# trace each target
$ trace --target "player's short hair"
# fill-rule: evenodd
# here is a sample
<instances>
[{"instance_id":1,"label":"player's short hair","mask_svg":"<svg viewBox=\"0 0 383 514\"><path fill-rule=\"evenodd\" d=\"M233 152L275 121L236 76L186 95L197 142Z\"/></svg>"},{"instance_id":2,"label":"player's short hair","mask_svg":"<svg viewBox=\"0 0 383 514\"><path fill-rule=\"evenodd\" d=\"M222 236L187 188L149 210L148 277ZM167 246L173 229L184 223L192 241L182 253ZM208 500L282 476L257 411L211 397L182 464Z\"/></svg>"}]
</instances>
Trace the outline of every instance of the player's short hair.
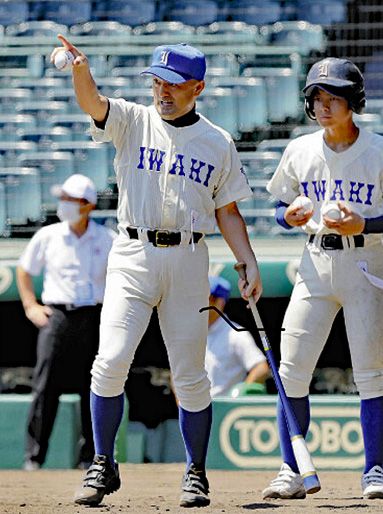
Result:
<instances>
[{"instance_id":1,"label":"player's short hair","mask_svg":"<svg viewBox=\"0 0 383 514\"><path fill-rule=\"evenodd\" d=\"M346 59L335 58L331 57L319 61L312 66L307 76L306 84L303 90L305 97L305 111L309 118L316 120L313 106L315 93L318 88L322 89L335 96L341 97L347 100L350 108L355 113L360 114L365 106L366 100L363 75L355 64Z\"/></svg>"}]
</instances>

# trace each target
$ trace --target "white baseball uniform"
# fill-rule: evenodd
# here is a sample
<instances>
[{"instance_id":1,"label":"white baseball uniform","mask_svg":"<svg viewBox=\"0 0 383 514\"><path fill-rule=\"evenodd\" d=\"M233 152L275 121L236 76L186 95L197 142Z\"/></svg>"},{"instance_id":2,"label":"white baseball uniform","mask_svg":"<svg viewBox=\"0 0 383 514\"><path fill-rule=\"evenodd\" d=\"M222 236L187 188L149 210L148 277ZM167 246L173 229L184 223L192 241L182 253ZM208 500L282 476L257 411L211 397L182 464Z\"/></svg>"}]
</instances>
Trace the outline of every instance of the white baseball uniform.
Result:
<instances>
[{"instance_id":1,"label":"white baseball uniform","mask_svg":"<svg viewBox=\"0 0 383 514\"><path fill-rule=\"evenodd\" d=\"M207 246L202 238L196 245L189 244L192 232L212 233L215 226L215 210L252 194L244 174L233 142L228 133L211 123L203 116L193 125L177 128L162 120L153 106L148 107L123 100L109 99L110 109L104 131L92 124L92 134L95 141L112 141L116 149L114 163L119 191L118 219L119 235L114 243L109 259L106 289L102 314L99 352L93 367L92 391L101 396L116 396L121 394L134 353L147 327L153 307L157 305L161 330L167 348L177 396L183 409L199 412L210 404L209 384L204 366L207 331L207 313L199 314L198 309L207 304L209 295ZM181 232L181 245L157 248L147 241L147 228ZM136 227L140 239L130 239L126 227Z\"/></svg>"},{"instance_id":2,"label":"white baseball uniform","mask_svg":"<svg viewBox=\"0 0 383 514\"><path fill-rule=\"evenodd\" d=\"M266 357L258 347L250 333L245 331L237 332L231 327L222 318L218 318L209 328L208 334L206 356L206 367L209 379L211 383L211 395L214 397L227 394L233 386L245 380L248 372L258 364L265 361Z\"/></svg>"},{"instance_id":3,"label":"white baseball uniform","mask_svg":"<svg viewBox=\"0 0 383 514\"><path fill-rule=\"evenodd\" d=\"M383 215L383 137L361 129L358 138L351 147L340 153L333 152L324 142L322 130L298 138L289 143L278 167L267 188L274 197L289 204L300 194L308 196L314 203L314 224L304 227L307 233L316 232L306 244L290 301L283 324L285 330L282 334L280 373L288 395L292 397L305 397L308 393L312 374L328 336L337 312L343 307L355 381L362 399L374 398L383 395L383 291L372 283L383 277L383 251L381 234L363 234L363 247L355 247L355 237L342 237L343 249L335 250L321 247L321 235L333 232L321 224L320 211L323 202L343 200L353 211L368 219Z\"/></svg>"}]
</instances>

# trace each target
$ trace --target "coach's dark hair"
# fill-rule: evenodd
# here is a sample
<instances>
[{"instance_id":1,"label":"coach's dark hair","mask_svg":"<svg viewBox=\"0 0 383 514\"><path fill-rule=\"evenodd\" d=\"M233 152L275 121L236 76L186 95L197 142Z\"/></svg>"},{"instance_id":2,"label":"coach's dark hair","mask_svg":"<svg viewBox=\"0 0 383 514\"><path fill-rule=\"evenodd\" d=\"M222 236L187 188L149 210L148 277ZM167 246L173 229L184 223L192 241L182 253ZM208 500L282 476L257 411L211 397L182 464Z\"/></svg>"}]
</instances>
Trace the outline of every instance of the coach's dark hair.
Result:
<instances>
[{"instance_id":1,"label":"coach's dark hair","mask_svg":"<svg viewBox=\"0 0 383 514\"><path fill-rule=\"evenodd\" d=\"M366 104L366 98L363 84L355 84L355 85L338 88L326 85L322 86L319 84L312 90L310 95L305 97L305 103L304 107L306 113L310 119L314 120L316 119L313 106L314 102L314 97L318 88L322 88L329 93L343 98L347 100L351 110L357 114L360 114L363 110Z\"/></svg>"}]
</instances>

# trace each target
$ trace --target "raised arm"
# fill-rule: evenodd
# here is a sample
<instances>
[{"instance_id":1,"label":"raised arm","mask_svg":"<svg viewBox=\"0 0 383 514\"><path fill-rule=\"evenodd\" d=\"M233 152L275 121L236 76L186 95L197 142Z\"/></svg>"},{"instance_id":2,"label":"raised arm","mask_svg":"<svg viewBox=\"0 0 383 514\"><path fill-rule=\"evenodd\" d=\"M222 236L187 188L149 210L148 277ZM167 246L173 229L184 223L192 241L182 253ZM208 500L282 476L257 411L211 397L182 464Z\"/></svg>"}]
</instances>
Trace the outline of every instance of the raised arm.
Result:
<instances>
[{"instance_id":1,"label":"raised arm","mask_svg":"<svg viewBox=\"0 0 383 514\"><path fill-rule=\"evenodd\" d=\"M91 74L88 60L85 54L78 49L63 36L59 33L58 38L64 47L55 48L50 56L53 63L56 53L64 49L71 52L75 57L72 68L73 84L78 104L82 110L90 115L95 121L103 121L108 111L108 99L99 93L97 86Z\"/></svg>"},{"instance_id":2,"label":"raised arm","mask_svg":"<svg viewBox=\"0 0 383 514\"><path fill-rule=\"evenodd\" d=\"M246 270L248 285L240 278L239 285L242 297L246 300L252 295L257 302L262 293L262 285L256 258L250 244L245 223L238 209L236 202L232 202L216 210L216 220L219 228L224 238L232 251L238 262L242 262L246 264Z\"/></svg>"}]
</instances>

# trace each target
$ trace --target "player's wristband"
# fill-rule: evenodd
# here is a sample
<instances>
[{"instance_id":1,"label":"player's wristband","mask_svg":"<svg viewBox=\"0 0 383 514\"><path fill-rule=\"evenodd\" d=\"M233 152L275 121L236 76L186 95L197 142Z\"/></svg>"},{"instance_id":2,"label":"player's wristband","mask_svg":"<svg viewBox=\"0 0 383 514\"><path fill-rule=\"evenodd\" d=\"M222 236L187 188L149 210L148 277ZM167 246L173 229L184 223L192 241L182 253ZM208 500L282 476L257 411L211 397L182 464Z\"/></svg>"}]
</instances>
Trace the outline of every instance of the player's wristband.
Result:
<instances>
[{"instance_id":1,"label":"player's wristband","mask_svg":"<svg viewBox=\"0 0 383 514\"><path fill-rule=\"evenodd\" d=\"M383 233L383 216L378 216L380 217L372 218L365 218L365 226L363 232L363 234L379 233Z\"/></svg>"},{"instance_id":2,"label":"player's wristband","mask_svg":"<svg viewBox=\"0 0 383 514\"><path fill-rule=\"evenodd\" d=\"M284 228L289 230L293 228L293 226L289 225L286 221L284 217L285 212L288 206L289 205L281 201L278 201L276 205L275 218L278 224Z\"/></svg>"}]
</instances>

